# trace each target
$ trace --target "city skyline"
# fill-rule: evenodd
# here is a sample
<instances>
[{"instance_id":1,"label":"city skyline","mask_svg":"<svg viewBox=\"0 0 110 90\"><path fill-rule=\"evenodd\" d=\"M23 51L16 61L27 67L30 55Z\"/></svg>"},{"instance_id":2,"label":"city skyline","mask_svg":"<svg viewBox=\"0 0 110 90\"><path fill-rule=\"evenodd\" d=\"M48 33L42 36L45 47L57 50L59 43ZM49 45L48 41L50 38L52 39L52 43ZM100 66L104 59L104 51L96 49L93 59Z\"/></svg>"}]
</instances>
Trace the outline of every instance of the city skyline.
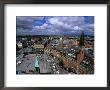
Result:
<instances>
[{"instance_id":1,"label":"city skyline","mask_svg":"<svg viewBox=\"0 0 110 90\"><path fill-rule=\"evenodd\" d=\"M22 35L20 36L25 35L81 35L79 34L83 31L85 35L93 35L94 37L94 16L17 16L16 19L16 34L17 36Z\"/></svg>"}]
</instances>

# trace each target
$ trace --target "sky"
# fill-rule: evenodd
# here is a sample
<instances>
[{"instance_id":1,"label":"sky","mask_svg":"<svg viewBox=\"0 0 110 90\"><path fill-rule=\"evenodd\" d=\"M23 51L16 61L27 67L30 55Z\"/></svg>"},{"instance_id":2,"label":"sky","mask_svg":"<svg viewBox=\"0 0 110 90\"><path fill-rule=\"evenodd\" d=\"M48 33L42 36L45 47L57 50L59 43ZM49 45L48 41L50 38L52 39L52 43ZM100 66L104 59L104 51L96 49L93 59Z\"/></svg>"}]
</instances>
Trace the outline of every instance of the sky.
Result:
<instances>
[{"instance_id":1,"label":"sky","mask_svg":"<svg viewBox=\"0 0 110 90\"><path fill-rule=\"evenodd\" d=\"M94 35L94 16L16 16L16 34L19 35L75 35L79 34L83 31L86 35Z\"/></svg>"}]
</instances>

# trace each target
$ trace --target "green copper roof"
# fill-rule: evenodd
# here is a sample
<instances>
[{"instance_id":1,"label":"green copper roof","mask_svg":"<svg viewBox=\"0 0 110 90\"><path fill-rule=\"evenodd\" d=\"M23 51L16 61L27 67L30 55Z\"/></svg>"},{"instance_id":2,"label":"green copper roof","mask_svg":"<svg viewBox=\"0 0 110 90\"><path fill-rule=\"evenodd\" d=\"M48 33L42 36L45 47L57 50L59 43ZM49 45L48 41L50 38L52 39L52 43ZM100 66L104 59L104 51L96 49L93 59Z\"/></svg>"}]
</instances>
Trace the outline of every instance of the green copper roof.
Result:
<instances>
[{"instance_id":1,"label":"green copper roof","mask_svg":"<svg viewBox=\"0 0 110 90\"><path fill-rule=\"evenodd\" d=\"M35 67L40 67L39 64L39 58L37 56L35 62Z\"/></svg>"}]
</instances>

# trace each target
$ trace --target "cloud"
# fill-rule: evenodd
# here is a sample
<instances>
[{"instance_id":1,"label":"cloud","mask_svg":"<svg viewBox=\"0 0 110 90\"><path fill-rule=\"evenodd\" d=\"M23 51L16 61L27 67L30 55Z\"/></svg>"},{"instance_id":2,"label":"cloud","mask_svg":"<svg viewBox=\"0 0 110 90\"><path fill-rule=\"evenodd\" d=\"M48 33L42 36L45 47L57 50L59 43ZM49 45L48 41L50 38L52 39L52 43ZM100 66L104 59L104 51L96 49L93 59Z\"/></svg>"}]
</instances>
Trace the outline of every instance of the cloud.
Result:
<instances>
[{"instance_id":1,"label":"cloud","mask_svg":"<svg viewBox=\"0 0 110 90\"><path fill-rule=\"evenodd\" d=\"M17 35L57 35L72 34L80 32L79 33L82 31L83 31L87 32L85 31L92 33L90 32L94 32L94 19L93 15L91 19L91 15L90 17L76 16L59 16L45 17L41 16L43 17L39 16L41 17L35 16L17 16L16 19L16 23ZM33 22L36 20L40 20L37 22L45 22L41 25L37 25Z\"/></svg>"}]
</instances>

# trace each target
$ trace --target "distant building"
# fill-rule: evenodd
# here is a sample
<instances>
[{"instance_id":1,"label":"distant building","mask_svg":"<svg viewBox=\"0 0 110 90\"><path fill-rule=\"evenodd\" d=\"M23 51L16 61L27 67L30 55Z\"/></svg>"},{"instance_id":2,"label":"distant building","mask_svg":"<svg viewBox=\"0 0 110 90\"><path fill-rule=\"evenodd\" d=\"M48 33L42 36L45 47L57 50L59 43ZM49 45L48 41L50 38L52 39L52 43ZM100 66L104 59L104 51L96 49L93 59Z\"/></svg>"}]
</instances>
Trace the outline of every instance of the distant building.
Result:
<instances>
[{"instance_id":1,"label":"distant building","mask_svg":"<svg viewBox=\"0 0 110 90\"><path fill-rule=\"evenodd\" d=\"M22 46L23 46L21 42L18 42L17 44L18 48L22 48Z\"/></svg>"},{"instance_id":2,"label":"distant building","mask_svg":"<svg viewBox=\"0 0 110 90\"><path fill-rule=\"evenodd\" d=\"M69 40L64 40L63 43L64 45L68 45L69 44Z\"/></svg>"},{"instance_id":3,"label":"distant building","mask_svg":"<svg viewBox=\"0 0 110 90\"><path fill-rule=\"evenodd\" d=\"M77 39L71 40L72 42L72 46L78 46L79 42L78 43Z\"/></svg>"},{"instance_id":4,"label":"distant building","mask_svg":"<svg viewBox=\"0 0 110 90\"><path fill-rule=\"evenodd\" d=\"M36 54L43 54L44 52L44 45L40 44L36 44L32 47L36 50Z\"/></svg>"},{"instance_id":5,"label":"distant building","mask_svg":"<svg viewBox=\"0 0 110 90\"><path fill-rule=\"evenodd\" d=\"M40 48L44 48L44 45L40 44L36 44L32 47L35 49Z\"/></svg>"}]
</instances>

